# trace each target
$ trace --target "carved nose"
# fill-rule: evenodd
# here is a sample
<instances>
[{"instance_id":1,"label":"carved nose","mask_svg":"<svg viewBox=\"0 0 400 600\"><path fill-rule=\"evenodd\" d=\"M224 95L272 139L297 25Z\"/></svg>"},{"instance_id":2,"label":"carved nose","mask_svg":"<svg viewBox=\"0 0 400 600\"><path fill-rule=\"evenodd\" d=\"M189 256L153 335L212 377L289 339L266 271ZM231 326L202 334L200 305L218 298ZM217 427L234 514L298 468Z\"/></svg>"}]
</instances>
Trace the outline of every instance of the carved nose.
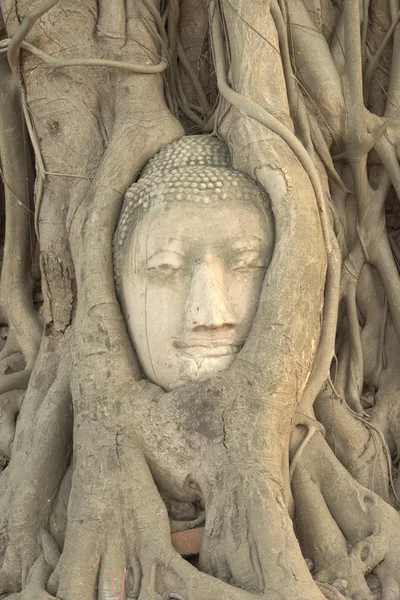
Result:
<instances>
[{"instance_id":1,"label":"carved nose","mask_svg":"<svg viewBox=\"0 0 400 600\"><path fill-rule=\"evenodd\" d=\"M206 329L215 329L226 326L230 328L235 326L235 319L224 289L224 281L222 269L222 265L207 262L195 267L192 279L190 291L186 306L186 327L191 330Z\"/></svg>"}]
</instances>

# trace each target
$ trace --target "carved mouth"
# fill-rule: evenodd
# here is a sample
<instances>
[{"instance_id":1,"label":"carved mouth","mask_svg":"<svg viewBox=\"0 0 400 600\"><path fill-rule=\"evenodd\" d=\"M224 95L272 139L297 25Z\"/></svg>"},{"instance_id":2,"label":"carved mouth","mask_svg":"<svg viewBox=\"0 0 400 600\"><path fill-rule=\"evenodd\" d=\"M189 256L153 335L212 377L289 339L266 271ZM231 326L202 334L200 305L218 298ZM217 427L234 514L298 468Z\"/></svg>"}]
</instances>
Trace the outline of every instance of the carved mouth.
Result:
<instances>
[{"instance_id":1,"label":"carved mouth","mask_svg":"<svg viewBox=\"0 0 400 600\"><path fill-rule=\"evenodd\" d=\"M181 346L181 348L185 354L191 357L200 358L214 358L234 355L238 353L242 346L240 345L217 345L213 346L207 345L195 345L191 346Z\"/></svg>"},{"instance_id":2,"label":"carved mouth","mask_svg":"<svg viewBox=\"0 0 400 600\"><path fill-rule=\"evenodd\" d=\"M173 343L174 347L180 349L186 356L197 359L226 357L235 355L240 351L244 344L246 338L240 338L234 339L228 337L218 338L211 336L190 336L183 339L175 339Z\"/></svg>"}]
</instances>

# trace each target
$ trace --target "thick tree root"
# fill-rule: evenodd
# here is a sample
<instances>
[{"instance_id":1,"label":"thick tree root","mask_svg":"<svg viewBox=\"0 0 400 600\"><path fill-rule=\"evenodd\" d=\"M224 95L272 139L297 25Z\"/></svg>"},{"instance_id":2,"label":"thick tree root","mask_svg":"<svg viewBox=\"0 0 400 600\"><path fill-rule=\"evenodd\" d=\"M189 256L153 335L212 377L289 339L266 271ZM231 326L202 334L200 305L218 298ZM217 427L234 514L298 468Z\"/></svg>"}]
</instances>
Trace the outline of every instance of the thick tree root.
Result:
<instances>
[{"instance_id":1,"label":"thick tree root","mask_svg":"<svg viewBox=\"0 0 400 600\"><path fill-rule=\"evenodd\" d=\"M39 349L42 332L42 323L33 301L33 282L31 269L34 246L30 216L31 210L32 168L31 159L26 141L26 133L19 95L11 80L11 72L5 60L0 60L0 74L2 81L0 93L0 157L5 190L6 226L4 245L4 253L1 274L0 301L12 335L12 347L23 354L25 361L25 368L18 373L11 373L0 378L0 394L17 389L26 389ZM4 354L9 351L5 345Z\"/></svg>"},{"instance_id":2,"label":"thick tree root","mask_svg":"<svg viewBox=\"0 0 400 600\"><path fill-rule=\"evenodd\" d=\"M14 439L16 418L19 412L25 392L20 390L15 390L0 396L0 454L9 461L11 454L11 447Z\"/></svg>"},{"instance_id":3,"label":"thick tree root","mask_svg":"<svg viewBox=\"0 0 400 600\"><path fill-rule=\"evenodd\" d=\"M344 401L336 396L332 389L328 386L317 398L314 408L317 419L324 426L328 443L336 456L358 483L380 495L386 502L390 502L389 487L391 463L390 452L385 442L384 434L377 428L369 424L367 415L363 418L353 412Z\"/></svg>"},{"instance_id":4,"label":"thick tree root","mask_svg":"<svg viewBox=\"0 0 400 600\"><path fill-rule=\"evenodd\" d=\"M320 434L316 434L309 443L297 468L292 482L296 508L296 521L304 554L315 563L315 577L322 582L331 583L340 578L347 582L347 590L352 598L370 599L372 596L365 580L365 575L373 570L378 576L382 586L383 598L399 598L400 515L377 495L358 484L335 457Z\"/></svg>"},{"instance_id":5,"label":"thick tree root","mask_svg":"<svg viewBox=\"0 0 400 600\"><path fill-rule=\"evenodd\" d=\"M112 446L107 449L104 445L95 451L96 461L76 468L70 505L69 526L62 558L48 585L49 591L62 600L71 600L78 597L82 600L91 599L98 584L98 599L112 600L111 580L119 581L125 569L134 571L134 581L129 584L140 591L140 599L171 598L190 600L205 600L211 598L226 600L249 600L259 598L270 600L321 600L324 595L332 600L336 600L342 596L327 585L319 589L313 582L299 551L282 497L281 485L269 480L268 474L261 470L244 473L233 469L205 492L207 518L200 559L201 568L208 573L201 573L175 553L171 545L168 516L140 453L125 445L120 437L117 456ZM94 477L97 461L108 466L102 472L107 484L99 495ZM127 494L135 510L124 515L124 498ZM129 483L119 481L119 472L126 474L123 464L129 464ZM90 500L82 490L82 483L92 491ZM114 505L112 521L108 508ZM286 549L283 556L280 550L284 545ZM102 459L103 454L108 457L106 462ZM77 539L83 542L77 546Z\"/></svg>"},{"instance_id":6,"label":"thick tree root","mask_svg":"<svg viewBox=\"0 0 400 600\"><path fill-rule=\"evenodd\" d=\"M7 528L7 546L0 572L0 589L5 592L14 592L21 588L21 580L24 585L32 566L40 553L40 532L47 524L53 500L67 465L71 431L71 415L69 388L69 362L67 352L56 377L44 398L40 397L40 404L32 417L37 423L34 439L30 440L22 430L17 433L18 447L12 454L13 459L8 484L8 494L2 500L0 515ZM29 417L29 410L35 407L24 405L19 424L21 430L24 420ZM14 500L10 508L8 505L7 498L11 493ZM42 468L47 473L44 481L41 476ZM35 397L33 392L31 398L32 404ZM19 469L15 469L19 458Z\"/></svg>"},{"instance_id":7,"label":"thick tree root","mask_svg":"<svg viewBox=\"0 0 400 600\"><path fill-rule=\"evenodd\" d=\"M46 583L52 571L52 567L46 562L43 555L37 559L30 572L25 589L20 593L13 594L7 597L7 600L57 600L46 591Z\"/></svg>"},{"instance_id":8,"label":"thick tree root","mask_svg":"<svg viewBox=\"0 0 400 600\"><path fill-rule=\"evenodd\" d=\"M104 432L89 460L76 456L71 496L69 502L69 522L62 556L48 584L48 590L60 600L90 600L95 597L101 600L113 600L111 581L120 582L125 569L135 575L127 578L127 585L140 591L139 599L172 598L190 600L208 600L213 597L222 600L289 600L321 600L324 596L336 600L341 596L328 587L322 587L323 594L314 583L301 556L283 500L281 485L271 480L266 471L250 469L246 472L233 468L228 470L225 477L204 490L207 518L201 554L202 567L210 574L200 572L178 555L172 548L168 515L140 449L132 447L132 437L125 446L124 435L118 436L118 444ZM21 600L36 600L40 593L29 591L29 577ZM46 550L46 561L54 563L57 552ZM79 433L86 439L85 430ZM42 543L48 545L48 536ZM97 477L100 468L102 478Z\"/></svg>"}]
</instances>

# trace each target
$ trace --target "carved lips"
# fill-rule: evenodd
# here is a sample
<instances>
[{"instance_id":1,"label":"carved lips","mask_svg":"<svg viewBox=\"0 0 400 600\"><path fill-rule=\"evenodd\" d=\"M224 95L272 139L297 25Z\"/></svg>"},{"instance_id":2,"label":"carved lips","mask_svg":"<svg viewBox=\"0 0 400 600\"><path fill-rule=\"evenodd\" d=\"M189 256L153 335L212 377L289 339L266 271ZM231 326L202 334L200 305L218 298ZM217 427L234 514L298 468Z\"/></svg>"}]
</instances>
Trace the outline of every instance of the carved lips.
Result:
<instances>
[{"instance_id":1,"label":"carved lips","mask_svg":"<svg viewBox=\"0 0 400 600\"><path fill-rule=\"evenodd\" d=\"M208 358L228 356L237 354L243 346L244 341L238 341L234 343L228 343L219 341L207 342L196 341L191 342L193 343L174 342L174 346L180 349L188 356L195 358Z\"/></svg>"}]
</instances>

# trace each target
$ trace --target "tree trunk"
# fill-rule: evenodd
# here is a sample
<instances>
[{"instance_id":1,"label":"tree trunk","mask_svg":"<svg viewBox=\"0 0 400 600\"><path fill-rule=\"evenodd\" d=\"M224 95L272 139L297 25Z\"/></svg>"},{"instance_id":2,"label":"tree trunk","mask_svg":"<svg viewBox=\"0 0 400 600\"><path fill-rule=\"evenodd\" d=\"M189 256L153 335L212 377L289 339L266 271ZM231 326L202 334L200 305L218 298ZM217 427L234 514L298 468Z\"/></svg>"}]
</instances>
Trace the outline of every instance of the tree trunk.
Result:
<instances>
[{"instance_id":1,"label":"tree trunk","mask_svg":"<svg viewBox=\"0 0 400 600\"><path fill-rule=\"evenodd\" d=\"M169 0L0 0L4 27L0 44L0 157L5 199L5 228L0 300L7 339L0 353L0 450L2 461L0 500L0 596L17 600L172 599L267 600L369 599L400 600L400 537L398 460L400 439L399 414L400 259L398 207L400 188L398 105L400 101L399 0L270 0L266 2ZM144 378L130 339L114 286L112 242L126 191L152 156L185 134L217 135L228 144L234 168L247 174L269 194L274 219L275 243L253 324L246 343L228 370L168 392ZM187 561L172 545L173 527L188 528L203 524L199 556ZM174 513L194 515L191 523L175 524Z\"/></svg>"}]
</instances>

